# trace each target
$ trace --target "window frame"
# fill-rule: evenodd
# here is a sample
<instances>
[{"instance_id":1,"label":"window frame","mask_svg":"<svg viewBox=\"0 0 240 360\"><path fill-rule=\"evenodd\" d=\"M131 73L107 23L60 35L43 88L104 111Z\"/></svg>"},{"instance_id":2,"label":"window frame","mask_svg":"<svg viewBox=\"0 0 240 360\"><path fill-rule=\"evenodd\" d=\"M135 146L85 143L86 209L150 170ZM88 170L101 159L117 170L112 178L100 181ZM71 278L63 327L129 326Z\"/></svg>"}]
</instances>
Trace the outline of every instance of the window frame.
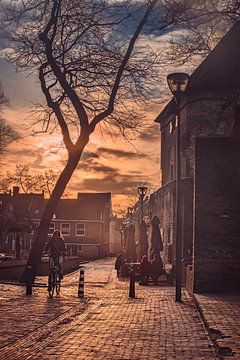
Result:
<instances>
[{"instance_id":1,"label":"window frame","mask_svg":"<svg viewBox=\"0 0 240 360\"><path fill-rule=\"evenodd\" d=\"M76 223L75 231L75 235L77 236L84 237L86 232L86 227L84 222L78 222L80 223ZM79 234L78 231L78 225L83 225L83 234Z\"/></svg>"},{"instance_id":2,"label":"window frame","mask_svg":"<svg viewBox=\"0 0 240 360\"><path fill-rule=\"evenodd\" d=\"M48 235L53 235L54 232L56 228L55 227L55 223L54 222L50 222L50 224L48 230ZM53 231L51 232L49 232L51 227L51 224L53 224Z\"/></svg>"},{"instance_id":3,"label":"window frame","mask_svg":"<svg viewBox=\"0 0 240 360\"><path fill-rule=\"evenodd\" d=\"M70 236L70 223L64 222L62 223L60 223L60 230L62 235L65 236ZM69 228L68 233L64 233L63 229L63 225L68 225L68 230Z\"/></svg>"},{"instance_id":4,"label":"window frame","mask_svg":"<svg viewBox=\"0 0 240 360\"><path fill-rule=\"evenodd\" d=\"M34 235L38 229L40 225L40 221L32 221L31 235Z\"/></svg>"}]
</instances>

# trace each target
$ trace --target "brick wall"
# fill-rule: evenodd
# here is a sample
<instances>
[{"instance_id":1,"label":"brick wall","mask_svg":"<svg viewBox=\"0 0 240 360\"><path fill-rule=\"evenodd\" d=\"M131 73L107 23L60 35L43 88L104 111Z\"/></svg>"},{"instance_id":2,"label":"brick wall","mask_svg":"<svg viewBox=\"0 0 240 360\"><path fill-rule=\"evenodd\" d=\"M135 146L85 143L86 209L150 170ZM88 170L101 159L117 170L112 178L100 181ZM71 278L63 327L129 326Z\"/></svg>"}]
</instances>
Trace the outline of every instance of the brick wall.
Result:
<instances>
[{"instance_id":1,"label":"brick wall","mask_svg":"<svg viewBox=\"0 0 240 360\"><path fill-rule=\"evenodd\" d=\"M194 195L195 200L194 209L194 242L193 246L194 264L194 288L195 292L226 292L239 291L240 287L240 139L236 138L202 138L196 139L195 152L195 162Z\"/></svg>"},{"instance_id":2,"label":"brick wall","mask_svg":"<svg viewBox=\"0 0 240 360\"><path fill-rule=\"evenodd\" d=\"M190 98L186 99L186 103L188 103L182 112L181 117L181 141L182 163L182 177L193 177L194 171L195 147L195 139L201 137L220 137L224 136L234 120L236 104L234 103L229 103L226 107L226 102L229 95L216 92L203 93L193 94Z\"/></svg>"},{"instance_id":3,"label":"brick wall","mask_svg":"<svg viewBox=\"0 0 240 360\"><path fill-rule=\"evenodd\" d=\"M175 230L173 226L174 222L174 212L175 190L175 182L172 181L165 185L155 192L151 194L149 201L149 210L151 215L151 219L155 215L159 217L160 221L160 226L164 247L163 260L165 264L168 263L168 246L176 242L174 241L175 237ZM175 256L174 253L175 250L173 246L173 256Z\"/></svg>"},{"instance_id":4,"label":"brick wall","mask_svg":"<svg viewBox=\"0 0 240 360\"><path fill-rule=\"evenodd\" d=\"M172 262L175 258L175 246L176 230L174 225L175 223L175 181L170 181L150 196L149 207L152 216L157 215L161 222L160 227L162 231L162 235L164 246L164 253L163 257L164 263L169 263L168 252L169 245L172 245ZM181 180L181 219L182 227L181 231L183 243L183 259L188 261L191 260L192 238L192 226L193 222L192 211L193 187L192 180L191 178L186 178Z\"/></svg>"},{"instance_id":5,"label":"brick wall","mask_svg":"<svg viewBox=\"0 0 240 360\"><path fill-rule=\"evenodd\" d=\"M230 95L219 91L211 92L205 92L203 93L194 93L184 99L182 104L181 117L181 169L183 178L189 177L193 177L194 171L195 143L195 138L202 137L221 136L225 136L232 124L236 115L236 102L230 100ZM165 118L161 123L161 156L162 184L164 185L170 181L175 179L175 139L176 133L174 125L175 117L171 116Z\"/></svg>"}]
</instances>

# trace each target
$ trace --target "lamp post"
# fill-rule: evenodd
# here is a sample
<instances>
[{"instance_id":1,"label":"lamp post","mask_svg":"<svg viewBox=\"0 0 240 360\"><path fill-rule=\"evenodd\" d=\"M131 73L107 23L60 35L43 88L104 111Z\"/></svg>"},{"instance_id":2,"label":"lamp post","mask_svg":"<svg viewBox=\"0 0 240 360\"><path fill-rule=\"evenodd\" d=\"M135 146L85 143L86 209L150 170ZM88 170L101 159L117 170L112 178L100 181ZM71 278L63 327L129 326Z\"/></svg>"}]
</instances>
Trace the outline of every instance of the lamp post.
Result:
<instances>
[{"instance_id":1,"label":"lamp post","mask_svg":"<svg viewBox=\"0 0 240 360\"><path fill-rule=\"evenodd\" d=\"M143 204L144 198L147 192L148 188L145 186L142 186L138 187L138 192L140 203L140 214L139 231L139 235L140 253L140 258L142 258L142 239L143 233L142 235L142 230L143 212Z\"/></svg>"},{"instance_id":2,"label":"lamp post","mask_svg":"<svg viewBox=\"0 0 240 360\"><path fill-rule=\"evenodd\" d=\"M132 217L134 210L132 207L128 207L128 215L130 223L132 222Z\"/></svg>"},{"instance_id":3,"label":"lamp post","mask_svg":"<svg viewBox=\"0 0 240 360\"><path fill-rule=\"evenodd\" d=\"M185 91L187 87L189 79L189 75L185 73L172 73L167 76L168 85L175 99L177 108L176 135L176 156L175 160L176 166L176 193L175 210L176 232L176 291L175 298L176 302L181 302L182 273L182 248L181 225L181 213L180 194L181 172L181 155L180 132L181 127L180 108L180 104L182 95Z\"/></svg>"}]
</instances>

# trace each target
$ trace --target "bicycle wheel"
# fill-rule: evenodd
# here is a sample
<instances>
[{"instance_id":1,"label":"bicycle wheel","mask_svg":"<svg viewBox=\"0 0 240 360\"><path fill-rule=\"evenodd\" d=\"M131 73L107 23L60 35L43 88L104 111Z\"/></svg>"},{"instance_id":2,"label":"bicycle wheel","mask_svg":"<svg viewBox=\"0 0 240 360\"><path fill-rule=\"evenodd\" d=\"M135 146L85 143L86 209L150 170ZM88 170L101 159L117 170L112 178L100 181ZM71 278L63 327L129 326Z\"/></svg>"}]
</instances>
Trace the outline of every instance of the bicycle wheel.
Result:
<instances>
[{"instance_id":1,"label":"bicycle wheel","mask_svg":"<svg viewBox=\"0 0 240 360\"><path fill-rule=\"evenodd\" d=\"M60 273L56 274L56 294L59 295L60 293L61 283L60 274L58 274Z\"/></svg>"},{"instance_id":2,"label":"bicycle wheel","mask_svg":"<svg viewBox=\"0 0 240 360\"><path fill-rule=\"evenodd\" d=\"M55 275L52 271L49 276L48 287L48 292L50 297L53 297L55 286L56 282L55 281Z\"/></svg>"}]
</instances>

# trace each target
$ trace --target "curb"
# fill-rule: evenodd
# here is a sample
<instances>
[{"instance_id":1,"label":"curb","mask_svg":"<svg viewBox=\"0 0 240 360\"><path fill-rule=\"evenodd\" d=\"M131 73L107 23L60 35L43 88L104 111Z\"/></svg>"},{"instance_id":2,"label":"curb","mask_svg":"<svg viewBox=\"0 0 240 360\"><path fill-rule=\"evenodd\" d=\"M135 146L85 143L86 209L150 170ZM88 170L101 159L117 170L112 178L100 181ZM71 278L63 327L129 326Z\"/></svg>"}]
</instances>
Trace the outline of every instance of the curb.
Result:
<instances>
[{"instance_id":1,"label":"curb","mask_svg":"<svg viewBox=\"0 0 240 360\"><path fill-rule=\"evenodd\" d=\"M208 334L209 340L213 343L215 352L215 356L217 356L217 358L221 360L225 357L229 357L234 355L234 353L230 347L228 346L224 340L224 336L221 332L220 330L210 327L207 321L204 316L204 313L201 307L201 305L198 301L195 295L193 293L193 300L199 314L199 315Z\"/></svg>"}]
</instances>

